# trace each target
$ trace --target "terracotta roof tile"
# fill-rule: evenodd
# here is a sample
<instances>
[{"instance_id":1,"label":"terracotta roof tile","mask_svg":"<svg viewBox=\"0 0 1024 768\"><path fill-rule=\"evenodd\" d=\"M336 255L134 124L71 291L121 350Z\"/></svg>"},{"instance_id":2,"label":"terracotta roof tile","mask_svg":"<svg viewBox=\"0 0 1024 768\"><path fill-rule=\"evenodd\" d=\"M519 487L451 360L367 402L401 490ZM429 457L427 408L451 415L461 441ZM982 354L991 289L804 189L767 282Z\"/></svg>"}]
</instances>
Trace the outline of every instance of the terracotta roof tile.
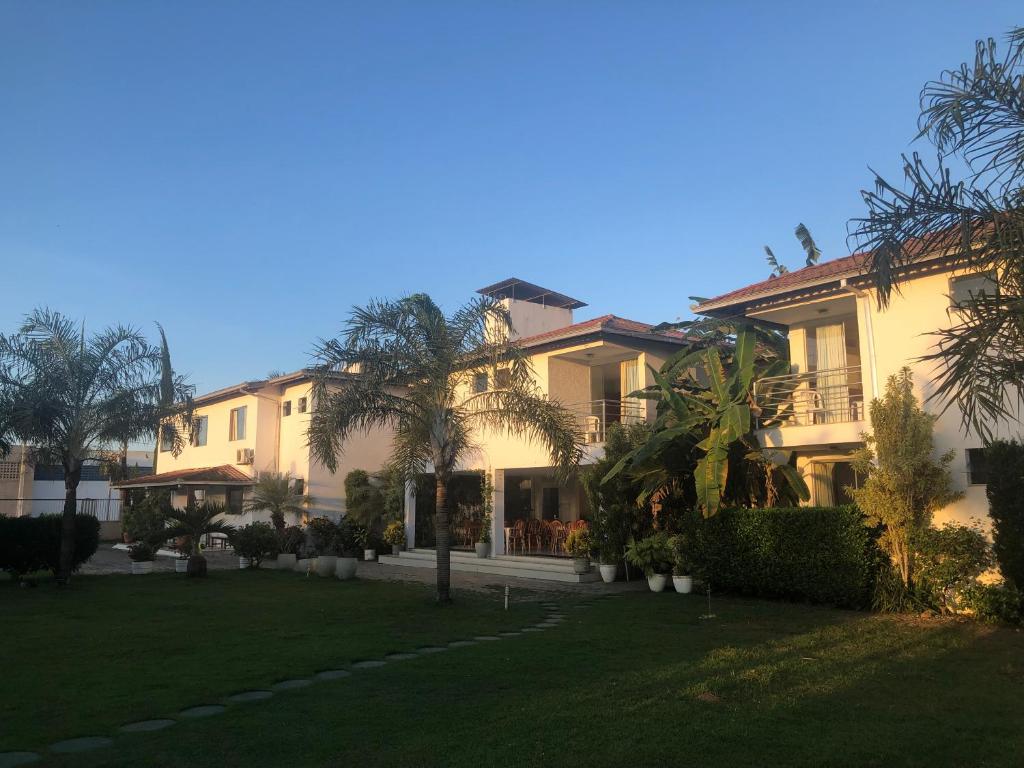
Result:
<instances>
[{"instance_id":1,"label":"terracotta roof tile","mask_svg":"<svg viewBox=\"0 0 1024 768\"><path fill-rule=\"evenodd\" d=\"M621 318L611 314L607 314L567 326L516 340L517 345L528 347L563 338L570 338L592 332L608 331L612 332L619 331L629 333L647 333L655 337L667 337L667 340L676 341L685 340L685 335L677 331L652 331L653 325L647 323Z\"/></svg>"},{"instance_id":2,"label":"terracotta roof tile","mask_svg":"<svg viewBox=\"0 0 1024 768\"><path fill-rule=\"evenodd\" d=\"M194 468L141 476L117 483L114 487L140 487L162 485L171 485L180 483L191 484L255 483L253 479L233 466L229 465L222 465L214 467Z\"/></svg>"}]
</instances>

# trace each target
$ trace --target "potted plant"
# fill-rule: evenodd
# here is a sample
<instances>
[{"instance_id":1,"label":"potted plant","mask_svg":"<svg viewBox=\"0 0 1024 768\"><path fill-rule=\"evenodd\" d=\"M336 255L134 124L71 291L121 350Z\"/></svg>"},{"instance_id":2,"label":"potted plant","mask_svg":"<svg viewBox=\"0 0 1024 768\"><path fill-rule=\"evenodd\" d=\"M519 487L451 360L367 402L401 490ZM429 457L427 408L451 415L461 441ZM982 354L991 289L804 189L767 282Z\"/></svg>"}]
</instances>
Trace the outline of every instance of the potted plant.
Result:
<instances>
[{"instance_id":1,"label":"potted plant","mask_svg":"<svg viewBox=\"0 0 1024 768\"><path fill-rule=\"evenodd\" d=\"M479 536L474 546L476 554L478 558L487 558L490 554L492 518L490 512L485 512L481 520L481 526Z\"/></svg>"},{"instance_id":2,"label":"potted plant","mask_svg":"<svg viewBox=\"0 0 1024 768\"><path fill-rule=\"evenodd\" d=\"M237 529L231 535L231 543L239 559L239 569L246 569L251 567L258 568L262 560L274 551L278 539L273 528L268 522L255 522Z\"/></svg>"},{"instance_id":3,"label":"potted plant","mask_svg":"<svg viewBox=\"0 0 1024 768\"><path fill-rule=\"evenodd\" d=\"M356 539L360 547L363 551L364 560L370 562L376 560L376 550L370 547L371 537L371 530L369 526L358 526L356 533Z\"/></svg>"},{"instance_id":4,"label":"potted plant","mask_svg":"<svg viewBox=\"0 0 1024 768\"><path fill-rule=\"evenodd\" d=\"M633 540L626 548L626 558L628 562L644 571L648 581L649 587L652 592L660 592L664 590L674 561L674 554L667 533L659 532L639 540Z\"/></svg>"},{"instance_id":5,"label":"potted plant","mask_svg":"<svg viewBox=\"0 0 1024 768\"><path fill-rule=\"evenodd\" d=\"M604 583L611 583L616 580L618 573L618 569L622 551L620 546L610 538L606 537L596 546L599 563L599 572Z\"/></svg>"},{"instance_id":6,"label":"potted plant","mask_svg":"<svg viewBox=\"0 0 1024 768\"><path fill-rule=\"evenodd\" d=\"M670 537L669 542L673 552L673 561L672 580L675 591L681 594L690 594L693 587L693 564L690 555L691 548L688 538L681 534Z\"/></svg>"},{"instance_id":7,"label":"potted plant","mask_svg":"<svg viewBox=\"0 0 1024 768\"><path fill-rule=\"evenodd\" d=\"M175 569L175 573L187 573L187 568L188 560L191 550L191 537L183 536L174 538L174 548L177 553L177 556L174 561Z\"/></svg>"},{"instance_id":8,"label":"potted plant","mask_svg":"<svg viewBox=\"0 0 1024 768\"><path fill-rule=\"evenodd\" d=\"M131 571L132 575L142 575L151 573L153 569L153 562L155 553L154 546L142 540L131 545L128 550L131 561Z\"/></svg>"},{"instance_id":9,"label":"potted plant","mask_svg":"<svg viewBox=\"0 0 1024 768\"><path fill-rule=\"evenodd\" d=\"M307 526L316 556L315 570L318 576L325 577L333 575L336 569L337 561L336 551L337 547L338 529L334 522L324 517L310 519Z\"/></svg>"},{"instance_id":10,"label":"potted plant","mask_svg":"<svg viewBox=\"0 0 1024 768\"><path fill-rule=\"evenodd\" d=\"M402 547L406 540L406 533L404 523L400 521L393 521L386 527L383 535L384 541L392 547L392 554L396 556L400 554Z\"/></svg>"},{"instance_id":11,"label":"potted plant","mask_svg":"<svg viewBox=\"0 0 1024 768\"><path fill-rule=\"evenodd\" d=\"M234 527L217 519L225 514L225 507L220 504L209 502L198 504L188 504L185 508L167 510L164 514L170 525L162 534L167 537L188 536L192 544L186 572L189 577L205 576L207 571L206 559L201 553L200 543L202 536L212 533L222 533L230 536L234 531Z\"/></svg>"},{"instance_id":12,"label":"potted plant","mask_svg":"<svg viewBox=\"0 0 1024 768\"><path fill-rule=\"evenodd\" d=\"M592 535L588 529L578 528L568 534L565 543L565 550L573 559L573 566L575 574L584 574L590 572L590 557L594 544Z\"/></svg>"},{"instance_id":13,"label":"potted plant","mask_svg":"<svg viewBox=\"0 0 1024 768\"><path fill-rule=\"evenodd\" d=\"M276 568L280 570L293 570L296 566L298 554L303 545L306 535L300 526L286 526L278 532Z\"/></svg>"},{"instance_id":14,"label":"potted plant","mask_svg":"<svg viewBox=\"0 0 1024 768\"><path fill-rule=\"evenodd\" d=\"M337 559L335 574L339 580L348 580L355 576L357 568L357 560L358 546L357 535L359 526L346 516L338 523L336 545L340 555Z\"/></svg>"}]
</instances>

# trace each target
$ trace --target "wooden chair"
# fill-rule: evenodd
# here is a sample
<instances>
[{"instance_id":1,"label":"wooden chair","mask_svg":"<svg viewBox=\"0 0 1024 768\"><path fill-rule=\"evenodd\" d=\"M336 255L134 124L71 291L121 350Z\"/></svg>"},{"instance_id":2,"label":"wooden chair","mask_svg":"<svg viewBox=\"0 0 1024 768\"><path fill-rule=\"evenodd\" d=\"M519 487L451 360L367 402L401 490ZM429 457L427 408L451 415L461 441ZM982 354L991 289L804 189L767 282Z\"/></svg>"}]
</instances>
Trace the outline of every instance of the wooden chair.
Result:
<instances>
[{"instance_id":1,"label":"wooden chair","mask_svg":"<svg viewBox=\"0 0 1024 768\"><path fill-rule=\"evenodd\" d=\"M526 539L527 547L531 549L542 549L542 525L541 521L535 518L531 518L527 523L526 532Z\"/></svg>"},{"instance_id":2,"label":"wooden chair","mask_svg":"<svg viewBox=\"0 0 1024 768\"><path fill-rule=\"evenodd\" d=\"M556 554L563 548L567 534L567 526L560 521L555 520L550 523L550 550L552 554Z\"/></svg>"},{"instance_id":3,"label":"wooden chair","mask_svg":"<svg viewBox=\"0 0 1024 768\"><path fill-rule=\"evenodd\" d=\"M526 541L526 528L524 520L518 518L514 523L511 529L507 546L510 552L514 554L517 542L521 552L525 549Z\"/></svg>"}]
</instances>

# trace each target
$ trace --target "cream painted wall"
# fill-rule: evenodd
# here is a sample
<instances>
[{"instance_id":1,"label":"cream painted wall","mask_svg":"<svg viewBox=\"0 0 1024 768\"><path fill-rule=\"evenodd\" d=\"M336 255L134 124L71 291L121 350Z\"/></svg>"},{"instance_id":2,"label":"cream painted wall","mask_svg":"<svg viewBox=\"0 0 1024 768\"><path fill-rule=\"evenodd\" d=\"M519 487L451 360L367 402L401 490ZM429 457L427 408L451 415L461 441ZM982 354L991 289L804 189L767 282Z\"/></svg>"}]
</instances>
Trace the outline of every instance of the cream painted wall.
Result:
<instances>
[{"instance_id":1,"label":"cream painted wall","mask_svg":"<svg viewBox=\"0 0 1024 768\"><path fill-rule=\"evenodd\" d=\"M274 446L263 436L258 437L261 424L265 430L269 423L265 415L261 420L260 409L274 411L274 405L252 395L239 396L195 408L195 417L207 416L208 420L206 446L196 446L187 444L177 457L168 451L161 451L158 456L157 472L161 473L183 469L213 467L228 464L251 476L255 469L268 469L273 464ZM242 406L247 407L245 440L229 441L230 410ZM236 450L240 448L252 448L256 453L254 465L236 465Z\"/></svg>"},{"instance_id":2,"label":"cream painted wall","mask_svg":"<svg viewBox=\"0 0 1024 768\"><path fill-rule=\"evenodd\" d=\"M512 338L523 338L569 326L573 323L573 315L572 310L541 305L533 302L509 299L504 299L501 303L505 306L509 313L514 331Z\"/></svg>"}]
</instances>

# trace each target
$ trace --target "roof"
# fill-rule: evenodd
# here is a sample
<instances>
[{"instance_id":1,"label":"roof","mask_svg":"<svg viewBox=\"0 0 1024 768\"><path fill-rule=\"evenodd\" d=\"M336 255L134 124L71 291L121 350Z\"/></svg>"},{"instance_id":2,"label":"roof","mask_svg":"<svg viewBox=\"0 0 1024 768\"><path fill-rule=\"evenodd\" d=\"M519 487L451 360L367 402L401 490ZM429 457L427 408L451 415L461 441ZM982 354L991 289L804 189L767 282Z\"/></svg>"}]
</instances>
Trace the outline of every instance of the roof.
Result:
<instances>
[{"instance_id":1,"label":"roof","mask_svg":"<svg viewBox=\"0 0 1024 768\"><path fill-rule=\"evenodd\" d=\"M231 465L221 465L214 467L192 468L142 476L123 481L113 485L120 488L189 485L253 485L255 480Z\"/></svg>"},{"instance_id":2,"label":"roof","mask_svg":"<svg viewBox=\"0 0 1024 768\"><path fill-rule=\"evenodd\" d=\"M594 333L610 333L619 335L638 336L676 344L686 342L686 335L674 330L662 331L651 330L656 326L646 323L622 318L608 314L588 320L542 333L516 340L516 344L523 347L531 347Z\"/></svg>"},{"instance_id":3,"label":"roof","mask_svg":"<svg viewBox=\"0 0 1024 768\"><path fill-rule=\"evenodd\" d=\"M512 277L477 290L477 293L497 299L507 298L567 309L576 309L587 306L586 303L568 296L516 278Z\"/></svg>"},{"instance_id":4,"label":"roof","mask_svg":"<svg viewBox=\"0 0 1024 768\"><path fill-rule=\"evenodd\" d=\"M246 381L197 396L192 400L196 404L205 404L229 397L248 394L253 394L267 386L284 386L303 381L312 379L314 374L312 369L305 368L286 374L266 379ZM327 374L330 378L344 379L353 377L353 375L337 371L332 371Z\"/></svg>"}]
</instances>

